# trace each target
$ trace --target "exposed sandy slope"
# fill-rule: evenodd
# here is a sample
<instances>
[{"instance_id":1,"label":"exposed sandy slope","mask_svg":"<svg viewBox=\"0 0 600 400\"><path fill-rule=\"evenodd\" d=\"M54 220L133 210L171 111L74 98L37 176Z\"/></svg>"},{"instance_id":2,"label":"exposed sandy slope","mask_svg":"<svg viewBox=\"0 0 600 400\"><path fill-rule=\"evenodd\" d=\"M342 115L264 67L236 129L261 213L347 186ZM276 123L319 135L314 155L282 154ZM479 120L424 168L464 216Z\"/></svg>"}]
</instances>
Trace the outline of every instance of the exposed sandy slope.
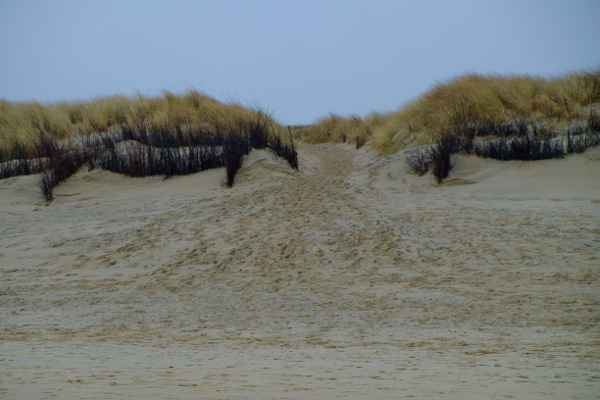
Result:
<instances>
[{"instance_id":1,"label":"exposed sandy slope","mask_svg":"<svg viewBox=\"0 0 600 400\"><path fill-rule=\"evenodd\" d=\"M33 176L0 181L0 398L110 399L114 398L307 399L322 398L579 399L600 398L600 149L562 160L527 163L461 158L450 180L438 188L431 178L406 174L402 156L380 157L366 147L358 151L346 146L303 146L300 172L292 172L287 165L263 153L253 153L233 190L222 187L223 170L170 179L130 179L102 171L80 173L58 189L56 202L44 207Z\"/></svg>"}]
</instances>

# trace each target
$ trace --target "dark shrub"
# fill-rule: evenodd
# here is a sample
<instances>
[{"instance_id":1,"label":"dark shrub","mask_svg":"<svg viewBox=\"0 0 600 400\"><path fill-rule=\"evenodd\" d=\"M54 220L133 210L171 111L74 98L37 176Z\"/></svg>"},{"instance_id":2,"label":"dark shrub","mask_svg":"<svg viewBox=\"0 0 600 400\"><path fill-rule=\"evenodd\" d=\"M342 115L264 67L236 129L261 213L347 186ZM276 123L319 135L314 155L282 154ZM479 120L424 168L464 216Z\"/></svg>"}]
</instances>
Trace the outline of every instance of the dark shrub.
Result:
<instances>
[{"instance_id":1,"label":"dark shrub","mask_svg":"<svg viewBox=\"0 0 600 400\"><path fill-rule=\"evenodd\" d=\"M84 164L91 170L98 167L114 172L134 177L142 177L152 175L162 175L166 177L193 173L212 168L227 166L227 180L229 187L233 185L235 175L241 166L243 156L253 148L260 149L270 147L277 155L286 159L292 167L298 169L297 153L292 142L291 146L283 145L279 137L271 133L271 117L267 114L259 110L253 120L239 120L237 129L224 132L217 128L213 129L203 126L191 126L188 121L183 120L175 124L160 125L144 122L130 124L120 119L120 130L93 134L78 138L76 145L59 142L53 136L40 134L31 154L25 146L16 141L12 152L0 151L0 161L5 161L9 158L20 160L9 163L0 163L0 178L39 172L43 172L39 184L45 199L50 202L53 196L52 192L55 187L73 174ZM137 142L120 151L116 149L116 144L125 140ZM35 161L28 160L31 156L38 157Z\"/></svg>"},{"instance_id":2,"label":"dark shrub","mask_svg":"<svg viewBox=\"0 0 600 400\"><path fill-rule=\"evenodd\" d=\"M50 202L53 200L53 189L56 185L56 180L53 173L53 170L47 170L40 173L39 184L42 195L48 204Z\"/></svg>"},{"instance_id":3,"label":"dark shrub","mask_svg":"<svg viewBox=\"0 0 600 400\"><path fill-rule=\"evenodd\" d=\"M118 173L125 174L124 161L122 157L120 157L115 148L110 149L103 154L99 163L100 168L113 172Z\"/></svg>"},{"instance_id":4,"label":"dark shrub","mask_svg":"<svg viewBox=\"0 0 600 400\"><path fill-rule=\"evenodd\" d=\"M235 132L231 132L228 136L224 148L225 163L227 175L227 184L230 188L233 186L235 175L240 168L241 168L243 156L249 153L251 149L251 146L249 142L242 134Z\"/></svg>"},{"instance_id":5,"label":"dark shrub","mask_svg":"<svg viewBox=\"0 0 600 400\"><path fill-rule=\"evenodd\" d=\"M12 177L23 175L30 175L33 171L30 160L22 159L18 159L5 162L0 164L0 179L6 179Z\"/></svg>"},{"instance_id":6,"label":"dark shrub","mask_svg":"<svg viewBox=\"0 0 600 400\"><path fill-rule=\"evenodd\" d=\"M298 155L293 145L292 141L291 145L284 145L279 137L274 134L271 140L270 147L276 155L288 161L290 168L299 170Z\"/></svg>"},{"instance_id":7,"label":"dark shrub","mask_svg":"<svg viewBox=\"0 0 600 400\"><path fill-rule=\"evenodd\" d=\"M152 153L148 154L145 148L140 145L129 148L125 154L125 162L121 163L127 169L123 172L127 175L133 177L144 177L148 175L150 171L149 165L152 158Z\"/></svg>"},{"instance_id":8,"label":"dark shrub","mask_svg":"<svg viewBox=\"0 0 600 400\"><path fill-rule=\"evenodd\" d=\"M54 188L74 174L80 169L84 162L80 149L75 149L63 148L63 151L57 155L49 158L45 167L40 176L39 185L43 196L47 202L52 201Z\"/></svg>"},{"instance_id":9,"label":"dark shrub","mask_svg":"<svg viewBox=\"0 0 600 400\"><path fill-rule=\"evenodd\" d=\"M593 109L591 109L588 118L588 129L593 132L600 132L600 115L597 110Z\"/></svg>"},{"instance_id":10,"label":"dark shrub","mask_svg":"<svg viewBox=\"0 0 600 400\"><path fill-rule=\"evenodd\" d=\"M429 164L430 160L428 154L428 152L422 149L413 149L406 152L406 161L408 165L411 172L415 173L421 176L425 174L429 171Z\"/></svg>"},{"instance_id":11,"label":"dark shrub","mask_svg":"<svg viewBox=\"0 0 600 400\"><path fill-rule=\"evenodd\" d=\"M441 184L443 180L448 176L456 161L453 157L460 149L461 145L461 140L455 135L449 132L443 132L432 146L428 150L428 156L432 163L434 176L437 178L438 184Z\"/></svg>"},{"instance_id":12,"label":"dark shrub","mask_svg":"<svg viewBox=\"0 0 600 400\"><path fill-rule=\"evenodd\" d=\"M563 142L560 138L552 138L550 135L545 137L531 138L527 137L521 138L515 138L511 140L503 138L482 143L478 143L475 147L475 154L481 157L507 161L510 160L520 160L524 161L550 159L553 158L562 158L566 154Z\"/></svg>"},{"instance_id":13,"label":"dark shrub","mask_svg":"<svg viewBox=\"0 0 600 400\"><path fill-rule=\"evenodd\" d=\"M517 132L518 132L518 136L522 137L527 136L528 132L528 123L527 118L523 117L520 117L515 120L515 124Z\"/></svg>"},{"instance_id":14,"label":"dark shrub","mask_svg":"<svg viewBox=\"0 0 600 400\"><path fill-rule=\"evenodd\" d=\"M474 139L477 134L477 126L472 124L468 124L462 126L458 131L457 135L462 138L461 149L468 154L473 153Z\"/></svg>"},{"instance_id":15,"label":"dark shrub","mask_svg":"<svg viewBox=\"0 0 600 400\"><path fill-rule=\"evenodd\" d=\"M268 147L270 128L269 116L261 111L257 111L255 119L242 123L239 130L247 135L251 147L255 149L263 149Z\"/></svg>"}]
</instances>

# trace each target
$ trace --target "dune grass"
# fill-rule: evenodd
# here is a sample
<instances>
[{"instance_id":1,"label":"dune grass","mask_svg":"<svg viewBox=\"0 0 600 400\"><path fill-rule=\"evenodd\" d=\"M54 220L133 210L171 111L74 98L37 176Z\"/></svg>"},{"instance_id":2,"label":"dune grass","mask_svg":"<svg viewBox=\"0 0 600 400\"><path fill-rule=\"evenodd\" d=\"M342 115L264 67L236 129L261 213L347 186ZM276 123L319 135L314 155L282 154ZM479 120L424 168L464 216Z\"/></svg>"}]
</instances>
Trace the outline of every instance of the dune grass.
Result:
<instances>
[{"instance_id":1,"label":"dune grass","mask_svg":"<svg viewBox=\"0 0 600 400\"><path fill-rule=\"evenodd\" d=\"M332 114L310 125L291 128L294 136L307 143L341 142L360 144L371 140L375 149L388 154L413 146L432 143L441 132L469 123L488 128L489 133L495 134L507 123L526 118L530 124L543 122L552 128L568 125L571 121L586 118L590 107L600 108L600 71L569 74L551 79L529 76L484 75L470 74L438 84L418 98L406 104L397 111L385 114L374 113L364 118L352 116L346 118ZM0 102L0 161L8 159L8 155L25 149L31 151L38 133L50 135L58 139L66 139L78 134L112 131L125 124L138 127L150 124L159 129L172 131L186 127L197 129L230 129L241 119L251 118L256 111L234 104L224 104L204 94L192 90L180 95L165 91L160 97L134 97L116 96L96 99L86 102L55 103L51 104ZM286 129L271 119L274 129L283 141L287 141Z\"/></svg>"},{"instance_id":2,"label":"dune grass","mask_svg":"<svg viewBox=\"0 0 600 400\"><path fill-rule=\"evenodd\" d=\"M385 122L385 115L374 113L366 118L361 118L357 116L353 116L346 118L333 114L319 120L315 124L301 127L295 127L294 134L301 140L307 143L312 144L328 142L339 143L351 143L358 144L359 147L372 137L373 133Z\"/></svg>"},{"instance_id":3,"label":"dune grass","mask_svg":"<svg viewBox=\"0 0 600 400\"><path fill-rule=\"evenodd\" d=\"M90 170L99 168L134 177L157 175L171 176L189 174L217 167L227 167L227 186L233 186L236 173L242 165L242 157L252 149L270 148L277 155L287 160L292 168L298 169L297 153L292 143L284 143L279 135L282 128L273 120L271 115L259 109L246 109L238 105L223 105L194 93L179 98L167 93L163 99L133 99L121 98L102 99L86 105L88 110L79 109L80 104L63 104L44 106L37 104L14 105L12 118L23 112L21 126L36 132L13 138L9 150L3 150L0 161L0 179L21 175L40 173L39 186L43 196L48 203L52 201L54 188L85 166ZM78 110L76 114L69 117L71 133L61 132L48 128L54 125L44 122L46 117L67 116L72 110Z\"/></svg>"},{"instance_id":4,"label":"dune grass","mask_svg":"<svg viewBox=\"0 0 600 400\"><path fill-rule=\"evenodd\" d=\"M186 129L201 130L230 130L236 127L240 120L252 120L260 110L249 109L234 103L226 104L193 90L180 95L165 91L160 97L146 97L141 95L134 97L116 96L96 99L86 102L66 102L47 104L31 103L11 103L0 99L0 162L9 160L13 154L24 151L28 154L32 153L39 134L51 136L59 140L67 140L76 136L115 131L120 130L123 125L141 128L147 126L151 126L158 130L179 132ZM269 121L276 133L285 133L282 127L267 114Z\"/></svg>"},{"instance_id":5,"label":"dune grass","mask_svg":"<svg viewBox=\"0 0 600 400\"><path fill-rule=\"evenodd\" d=\"M594 108L588 111L587 120L568 128L566 133L560 131L550 130L545 126L534 123L529 126L524 119L498 124L479 125L471 121L444 131L436 136L432 144L413 148L405 151L405 159L410 171L420 176L425 175L431 168L439 185L448 176L456 161L458 153L474 154L480 157L506 161L514 160L525 161L532 161L566 157L567 154L580 153L591 147L600 146L600 114ZM495 135L484 140L475 141L474 137L478 136Z\"/></svg>"},{"instance_id":6,"label":"dune grass","mask_svg":"<svg viewBox=\"0 0 600 400\"><path fill-rule=\"evenodd\" d=\"M332 114L312 125L288 127L290 135L269 114L233 103L225 104L194 90L178 95L165 91L160 97L135 97L115 96L83 102L65 102L49 104L0 102L0 178L45 171L58 171L52 176L45 172L41 186L58 184L84 164L134 176L183 174L201 170L210 165L227 166L230 187L243 155L253 148L269 148L289 162L292 168L298 168L297 154L291 142L293 136L307 143L354 143L357 149L370 140L374 148L385 154L424 144L431 145L425 153L409 153L409 163L417 174L427 170L427 160L440 160L432 166L440 184L452 166L451 158L458 150L499 159L536 159L560 156L598 144L600 97L600 70L570 74L550 79L528 76L466 75L436 85L417 99L408 103L395 112L384 114L374 113L364 118L353 116L346 118ZM59 159L56 155L42 155L44 138L61 142L68 160ZM122 155L114 149L115 141L132 140L147 147L129 149ZM50 166L27 160L45 158L55 163ZM481 137L497 138L482 142Z\"/></svg>"},{"instance_id":7,"label":"dune grass","mask_svg":"<svg viewBox=\"0 0 600 400\"><path fill-rule=\"evenodd\" d=\"M436 85L417 99L406 104L396 112L384 114L374 114L362 119L355 116L347 118L331 115L302 130L303 138L310 143L329 142L342 142L346 139L353 140L357 137L371 140L375 149L389 155L408 147L433 143L439 135L448 130L456 130L467 124L488 128L486 134L496 134L512 122L527 119L527 123L543 123L554 129L568 126L571 121L588 118L589 107L600 108L600 71L569 74L558 78L546 79L540 77L526 76L481 75L473 74L463 76ZM482 128L478 135L483 135L487 130Z\"/></svg>"}]
</instances>

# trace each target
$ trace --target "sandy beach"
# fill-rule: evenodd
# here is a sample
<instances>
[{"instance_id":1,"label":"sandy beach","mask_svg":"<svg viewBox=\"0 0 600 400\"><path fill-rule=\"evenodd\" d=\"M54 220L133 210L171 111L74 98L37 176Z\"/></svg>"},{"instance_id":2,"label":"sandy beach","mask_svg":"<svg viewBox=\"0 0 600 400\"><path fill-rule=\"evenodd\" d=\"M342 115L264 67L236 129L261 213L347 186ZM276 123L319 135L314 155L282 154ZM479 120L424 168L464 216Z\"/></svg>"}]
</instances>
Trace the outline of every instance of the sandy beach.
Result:
<instances>
[{"instance_id":1,"label":"sandy beach","mask_svg":"<svg viewBox=\"0 0 600 400\"><path fill-rule=\"evenodd\" d=\"M224 169L175 178L129 178L104 171L82 171L57 188L55 202L45 206L34 175L0 180L0 398L13 399L340 399L600 399L600 148L554 161L506 162L461 156L449 179L439 187L431 175L420 177L409 173L402 154L380 156L367 145L358 150L348 145L301 145L299 172L265 151L252 151L231 190L223 186Z\"/></svg>"}]
</instances>

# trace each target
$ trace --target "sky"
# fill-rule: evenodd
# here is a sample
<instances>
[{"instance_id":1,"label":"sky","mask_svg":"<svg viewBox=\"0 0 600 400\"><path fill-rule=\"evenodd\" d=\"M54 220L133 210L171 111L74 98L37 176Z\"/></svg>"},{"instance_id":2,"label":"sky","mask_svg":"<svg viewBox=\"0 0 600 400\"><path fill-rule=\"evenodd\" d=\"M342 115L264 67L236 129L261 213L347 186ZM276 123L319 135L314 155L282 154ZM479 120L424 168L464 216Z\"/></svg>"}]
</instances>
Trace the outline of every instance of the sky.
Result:
<instances>
[{"instance_id":1,"label":"sky","mask_svg":"<svg viewBox=\"0 0 600 400\"><path fill-rule=\"evenodd\" d=\"M468 73L536 75L550 78L571 72L592 71L600 69L600 0L474 0L409 0L226 0L194 1L176 0L0 0L0 98L13 102L28 101L46 102L87 100L111 95L158 96L164 89L178 94L194 88L224 102L235 102L267 110L282 124L310 124L330 114L366 116L372 112L393 112L439 83Z\"/></svg>"}]
</instances>

